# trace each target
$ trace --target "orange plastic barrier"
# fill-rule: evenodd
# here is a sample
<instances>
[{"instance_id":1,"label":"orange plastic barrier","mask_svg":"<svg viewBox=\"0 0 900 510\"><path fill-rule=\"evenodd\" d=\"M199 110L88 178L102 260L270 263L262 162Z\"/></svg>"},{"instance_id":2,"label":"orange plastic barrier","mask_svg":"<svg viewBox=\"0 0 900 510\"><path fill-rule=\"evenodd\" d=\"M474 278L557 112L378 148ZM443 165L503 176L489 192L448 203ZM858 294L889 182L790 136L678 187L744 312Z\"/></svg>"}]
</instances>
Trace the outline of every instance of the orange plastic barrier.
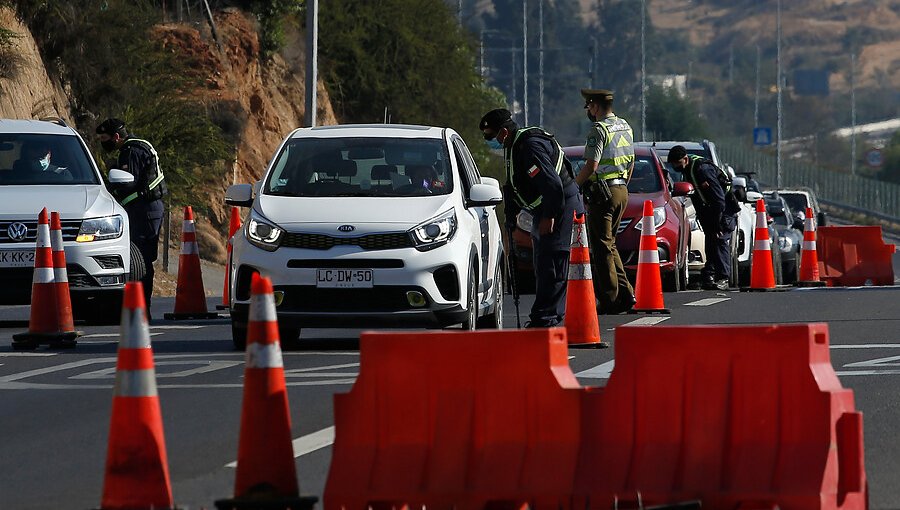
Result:
<instances>
[{"instance_id":1,"label":"orange plastic barrier","mask_svg":"<svg viewBox=\"0 0 900 510\"><path fill-rule=\"evenodd\" d=\"M862 446L862 415L855 411L852 391L842 388L830 362L827 324L776 326L619 327L616 333L616 366L603 393L586 394L584 412L585 431L576 487L575 508L612 508L613 500L633 501L639 491L645 505L701 500L703 508L726 509L742 508L821 509L866 509L866 483Z\"/></svg>"},{"instance_id":2,"label":"orange plastic barrier","mask_svg":"<svg viewBox=\"0 0 900 510\"><path fill-rule=\"evenodd\" d=\"M818 228L817 254L818 254L820 278L830 286L894 285L894 278L892 256L895 251L895 245L883 243L881 226L823 226Z\"/></svg>"},{"instance_id":3,"label":"orange plastic barrier","mask_svg":"<svg viewBox=\"0 0 900 510\"><path fill-rule=\"evenodd\" d=\"M564 328L486 332L390 333L364 333L361 337L361 371L351 392L334 396L336 434L330 471L324 494L324 509L411 508L471 509L520 507L523 503L558 508L571 493L580 429L580 388L568 365Z\"/></svg>"}]
</instances>

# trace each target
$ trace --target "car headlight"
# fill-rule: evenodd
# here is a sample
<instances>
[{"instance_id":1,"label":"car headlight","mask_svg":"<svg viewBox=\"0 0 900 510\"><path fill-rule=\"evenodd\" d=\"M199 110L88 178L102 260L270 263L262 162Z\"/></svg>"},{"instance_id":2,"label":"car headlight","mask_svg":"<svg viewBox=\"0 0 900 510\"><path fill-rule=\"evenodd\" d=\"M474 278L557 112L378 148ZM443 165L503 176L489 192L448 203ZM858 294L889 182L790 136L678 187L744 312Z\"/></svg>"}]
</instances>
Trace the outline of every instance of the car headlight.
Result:
<instances>
[{"instance_id":1,"label":"car headlight","mask_svg":"<svg viewBox=\"0 0 900 510\"><path fill-rule=\"evenodd\" d=\"M115 215L106 217L87 219L82 222L79 232L76 238L76 242L88 242L119 238L123 233L123 219L121 215Z\"/></svg>"},{"instance_id":2,"label":"car headlight","mask_svg":"<svg viewBox=\"0 0 900 510\"><path fill-rule=\"evenodd\" d=\"M284 230L269 222L254 212L251 214L246 226L246 235L249 242L257 247L267 251L275 251L279 246L282 235Z\"/></svg>"},{"instance_id":3,"label":"car headlight","mask_svg":"<svg viewBox=\"0 0 900 510\"><path fill-rule=\"evenodd\" d=\"M516 221L518 228L522 230L527 232L531 232L533 225L533 216L529 211L523 210L517 214Z\"/></svg>"},{"instance_id":4,"label":"car headlight","mask_svg":"<svg viewBox=\"0 0 900 510\"><path fill-rule=\"evenodd\" d=\"M786 253L790 252L793 247L793 240L788 237L782 236L778 238L778 242L779 248L781 252Z\"/></svg>"},{"instance_id":5,"label":"car headlight","mask_svg":"<svg viewBox=\"0 0 900 510\"><path fill-rule=\"evenodd\" d=\"M409 231L416 248L421 251L426 251L437 247L447 243L454 236L457 229L457 217L454 209L451 209L429 220L418 225Z\"/></svg>"},{"instance_id":6,"label":"car headlight","mask_svg":"<svg viewBox=\"0 0 900 510\"><path fill-rule=\"evenodd\" d=\"M665 222L666 218L665 206L661 206L653 209L654 227L658 228ZM635 229L641 231L643 227L643 221L638 221L635 226Z\"/></svg>"}]
</instances>

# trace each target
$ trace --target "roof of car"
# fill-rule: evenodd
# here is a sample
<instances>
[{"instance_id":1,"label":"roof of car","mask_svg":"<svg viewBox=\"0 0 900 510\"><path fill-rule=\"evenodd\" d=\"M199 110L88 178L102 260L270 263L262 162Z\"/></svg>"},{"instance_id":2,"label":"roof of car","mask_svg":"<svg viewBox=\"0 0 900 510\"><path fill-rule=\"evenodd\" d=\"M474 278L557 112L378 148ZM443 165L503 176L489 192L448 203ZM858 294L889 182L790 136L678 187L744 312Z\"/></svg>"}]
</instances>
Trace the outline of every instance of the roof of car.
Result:
<instances>
[{"instance_id":1,"label":"roof of car","mask_svg":"<svg viewBox=\"0 0 900 510\"><path fill-rule=\"evenodd\" d=\"M0 119L0 133L14 133L45 134L74 135L72 128L51 121L31 120Z\"/></svg>"},{"instance_id":2,"label":"roof of car","mask_svg":"<svg viewBox=\"0 0 900 510\"><path fill-rule=\"evenodd\" d=\"M318 137L332 137L336 138L351 137L387 137L410 138L442 138L445 128L415 125L391 124L346 124L344 125L331 125L297 129L292 133L291 138Z\"/></svg>"}]
</instances>

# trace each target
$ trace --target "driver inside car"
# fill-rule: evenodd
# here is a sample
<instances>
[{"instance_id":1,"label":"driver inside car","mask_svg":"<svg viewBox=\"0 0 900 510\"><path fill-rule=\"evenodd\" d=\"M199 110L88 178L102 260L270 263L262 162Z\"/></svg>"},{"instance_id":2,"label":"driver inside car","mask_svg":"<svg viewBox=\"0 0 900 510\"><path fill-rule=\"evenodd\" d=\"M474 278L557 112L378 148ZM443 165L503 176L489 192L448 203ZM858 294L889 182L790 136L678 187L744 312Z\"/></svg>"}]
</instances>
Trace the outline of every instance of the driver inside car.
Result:
<instances>
[{"instance_id":1,"label":"driver inside car","mask_svg":"<svg viewBox=\"0 0 900 510\"><path fill-rule=\"evenodd\" d=\"M425 189L431 189L434 187L440 187L444 184L438 179L437 173L432 166L424 165L411 165L406 167L406 174L410 179L412 185L421 187Z\"/></svg>"}]
</instances>

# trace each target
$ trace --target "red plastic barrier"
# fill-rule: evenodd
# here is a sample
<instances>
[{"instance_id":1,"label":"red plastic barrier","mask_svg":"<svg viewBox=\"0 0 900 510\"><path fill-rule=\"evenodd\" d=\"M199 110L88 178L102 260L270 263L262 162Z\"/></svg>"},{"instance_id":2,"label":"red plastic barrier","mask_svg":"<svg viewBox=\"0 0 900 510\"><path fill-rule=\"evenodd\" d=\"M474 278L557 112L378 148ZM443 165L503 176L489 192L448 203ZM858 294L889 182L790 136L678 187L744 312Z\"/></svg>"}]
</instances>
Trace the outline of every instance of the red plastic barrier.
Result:
<instances>
[{"instance_id":1,"label":"red plastic barrier","mask_svg":"<svg viewBox=\"0 0 900 510\"><path fill-rule=\"evenodd\" d=\"M581 389L568 365L566 332L563 328L488 332L392 333L364 333L361 338L361 371L351 392L335 396L336 439L323 503L326 509L346 509L422 507L446 509L521 508L524 503L553 509L567 505L572 486L578 449Z\"/></svg>"},{"instance_id":2,"label":"red plastic barrier","mask_svg":"<svg viewBox=\"0 0 900 510\"><path fill-rule=\"evenodd\" d=\"M862 446L862 415L854 410L853 391L842 388L830 362L827 324L800 325L732 327L706 326L680 327L618 327L616 334L616 366L603 393L586 394L583 415L584 436L575 492L575 508L612 508L613 500L634 501L639 492L645 505L701 500L703 508L769 508L776 504L782 509L866 509L866 483Z\"/></svg>"},{"instance_id":3,"label":"red plastic barrier","mask_svg":"<svg viewBox=\"0 0 900 510\"><path fill-rule=\"evenodd\" d=\"M830 286L894 285L892 258L895 249L895 245L883 243L881 226L822 226L817 229L817 253L819 261L820 278Z\"/></svg>"}]
</instances>

